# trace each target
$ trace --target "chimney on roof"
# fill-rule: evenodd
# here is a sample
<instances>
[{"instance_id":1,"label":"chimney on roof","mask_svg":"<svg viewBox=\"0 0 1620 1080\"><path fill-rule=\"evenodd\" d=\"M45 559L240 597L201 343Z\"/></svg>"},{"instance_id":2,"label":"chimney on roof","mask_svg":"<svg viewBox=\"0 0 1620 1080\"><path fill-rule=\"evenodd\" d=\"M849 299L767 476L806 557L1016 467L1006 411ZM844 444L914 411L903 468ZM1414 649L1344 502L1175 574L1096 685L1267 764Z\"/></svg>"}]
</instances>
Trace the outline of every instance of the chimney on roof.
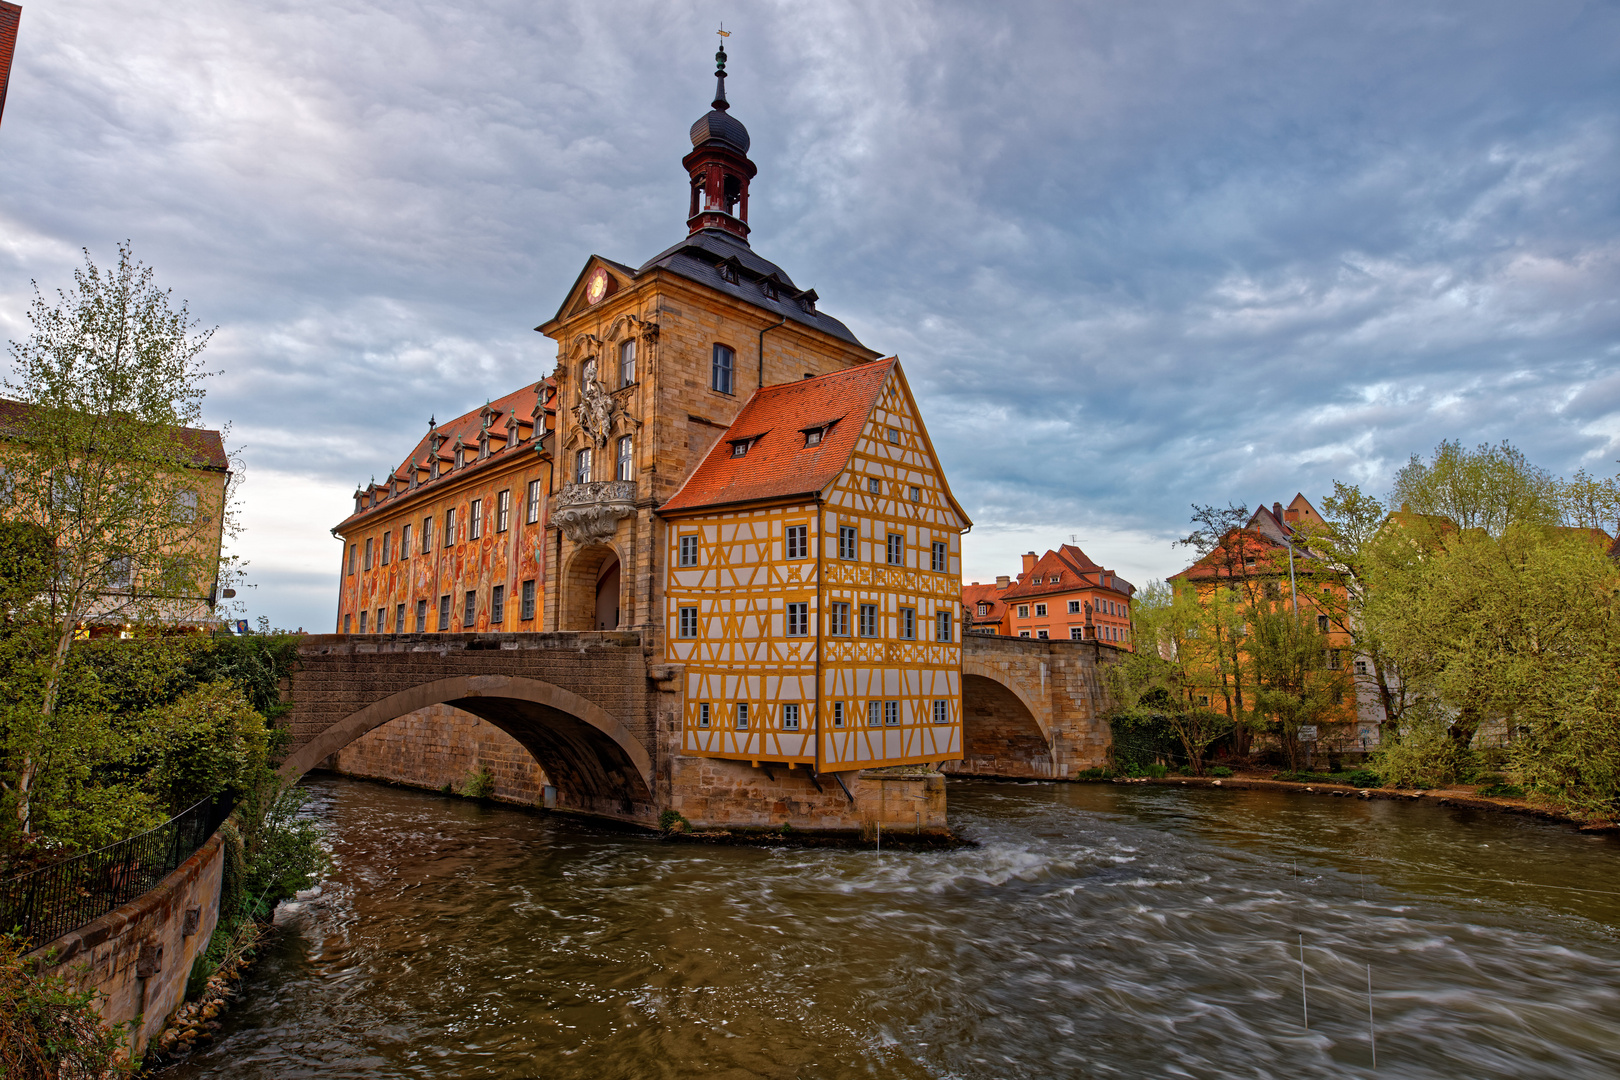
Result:
<instances>
[{"instance_id":1,"label":"chimney on roof","mask_svg":"<svg viewBox=\"0 0 1620 1080\"><path fill-rule=\"evenodd\" d=\"M1027 574L1032 570L1038 561L1035 553L1032 551L1022 555L1023 572Z\"/></svg>"},{"instance_id":2,"label":"chimney on roof","mask_svg":"<svg viewBox=\"0 0 1620 1080\"><path fill-rule=\"evenodd\" d=\"M1006 589L1010 587L1009 575L998 575L996 579L996 587L999 589Z\"/></svg>"},{"instance_id":3,"label":"chimney on roof","mask_svg":"<svg viewBox=\"0 0 1620 1080\"><path fill-rule=\"evenodd\" d=\"M1273 507L1274 516L1280 524L1283 520L1283 510L1280 502L1274 502Z\"/></svg>"}]
</instances>

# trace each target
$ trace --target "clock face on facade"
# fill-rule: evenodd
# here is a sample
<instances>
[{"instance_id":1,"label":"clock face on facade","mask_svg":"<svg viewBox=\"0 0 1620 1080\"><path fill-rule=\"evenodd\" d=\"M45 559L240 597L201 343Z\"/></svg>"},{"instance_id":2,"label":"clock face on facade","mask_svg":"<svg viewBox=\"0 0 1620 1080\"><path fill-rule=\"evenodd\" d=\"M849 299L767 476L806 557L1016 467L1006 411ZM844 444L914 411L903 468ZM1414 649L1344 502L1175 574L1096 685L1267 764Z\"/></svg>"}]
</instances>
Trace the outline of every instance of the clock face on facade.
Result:
<instances>
[{"instance_id":1,"label":"clock face on facade","mask_svg":"<svg viewBox=\"0 0 1620 1080\"><path fill-rule=\"evenodd\" d=\"M599 267L593 274L588 281L585 294L588 302L593 305L601 301L608 292L609 276L605 269Z\"/></svg>"}]
</instances>

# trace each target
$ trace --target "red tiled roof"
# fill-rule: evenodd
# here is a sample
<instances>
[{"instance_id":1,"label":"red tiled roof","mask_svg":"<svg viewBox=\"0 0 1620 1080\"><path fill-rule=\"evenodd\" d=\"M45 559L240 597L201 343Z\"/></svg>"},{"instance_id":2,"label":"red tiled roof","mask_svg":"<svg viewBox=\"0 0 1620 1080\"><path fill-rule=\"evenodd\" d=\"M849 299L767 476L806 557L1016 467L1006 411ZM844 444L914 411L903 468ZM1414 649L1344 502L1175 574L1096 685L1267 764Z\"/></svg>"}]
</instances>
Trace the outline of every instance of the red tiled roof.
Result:
<instances>
[{"instance_id":1,"label":"red tiled roof","mask_svg":"<svg viewBox=\"0 0 1620 1080\"><path fill-rule=\"evenodd\" d=\"M402 491L380 499L378 503L348 516L334 528L341 530L355 520L393 507L404 497L438 490L440 485L507 458L501 455L506 448L506 423L514 418L531 423L539 387L555 385L550 377L537 384L529 384L429 430L419 441L411 452L389 476L408 483L413 463L421 463L425 468L432 459L430 439L435 429L441 439L438 459L442 464L453 465L455 456L451 451L459 437L464 446L476 449L486 406L496 414L491 421L491 453L489 458L479 461L470 458L462 468L442 471L437 479L426 481L415 490ZM518 449L532 449L533 438L518 444ZM386 490L389 486L386 482L376 487Z\"/></svg>"},{"instance_id":2,"label":"red tiled roof","mask_svg":"<svg viewBox=\"0 0 1620 1080\"><path fill-rule=\"evenodd\" d=\"M985 584L974 583L962 586L962 602L970 620L983 623L999 622L1004 615L1007 607L1004 598L1010 589L999 588L995 583ZM986 615L977 615L977 606L981 603L986 603L990 606Z\"/></svg>"},{"instance_id":3,"label":"red tiled roof","mask_svg":"<svg viewBox=\"0 0 1620 1080\"><path fill-rule=\"evenodd\" d=\"M193 466L228 472L230 463L223 446L221 434L215 430L181 427L177 438L191 453ZM6 399L0 399L0 433L16 434L22 429L34 407L27 403Z\"/></svg>"},{"instance_id":4,"label":"red tiled roof","mask_svg":"<svg viewBox=\"0 0 1620 1080\"><path fill-rule=\"evenodd\" d=\"M892 357L813 378L765 387L754 393L725 433L678 491L660 508L660 512L815 494L832 482L848 464L862 430L897 359ZM816 447L806 447L804 428L832 424ZM750 442L743 457L734 456L733 445L744 439Z\"/></svg>"},{"instance_id":5,"label":"red tiled roof","mask_svg":"<svg viewBox=\"0 0 1620 1080\"><path fill-rule=\"evenodd\" d=\"M0 114L3 114L6 94L20 20L21 6L8 2L0 2Z\"/></svg>"},{"instance_id":6,"label":"red tiled roof","mask_svg":"<svg viewBox=\"0 0 1620 1080\"><path fill-rule=\"evenodd\" d=\"M1106 588L1128 597L1135 592L1134 585L1115 575L1109 575L1111 584L1104 586L1101 578L1108 571L1093 561L1077 546L1065 544L1055 551L1049 550L1039 559L1031 570L1018 576L1017 584L999 594L1005 598L1021 598L1062 593L1089 588ZM1033 584L1036 578L1042 579L1040 584ZM1052 580L1054 575L1058 576L1057 582Z\"/></svg>"}]
</instances>

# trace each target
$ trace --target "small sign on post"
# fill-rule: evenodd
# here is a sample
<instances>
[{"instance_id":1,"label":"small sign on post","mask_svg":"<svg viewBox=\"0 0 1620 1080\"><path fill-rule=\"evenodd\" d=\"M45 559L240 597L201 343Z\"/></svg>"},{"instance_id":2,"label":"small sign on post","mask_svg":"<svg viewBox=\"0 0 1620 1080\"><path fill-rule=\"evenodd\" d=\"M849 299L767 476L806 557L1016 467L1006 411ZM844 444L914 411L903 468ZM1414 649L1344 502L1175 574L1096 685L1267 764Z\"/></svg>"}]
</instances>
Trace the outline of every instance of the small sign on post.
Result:
<instances>
[{"instance_id":1,"label":"small sign on post","mask_svg":"<svg viewBox=\"0 0 1620 1080\"><path fill-rule=\"evenodd\" d=\"M1298 740L1302 742L1313 742L1317 740L1318 730L1316 725L1301 725L1298 731Z\"/></svg>"}]
</instances>

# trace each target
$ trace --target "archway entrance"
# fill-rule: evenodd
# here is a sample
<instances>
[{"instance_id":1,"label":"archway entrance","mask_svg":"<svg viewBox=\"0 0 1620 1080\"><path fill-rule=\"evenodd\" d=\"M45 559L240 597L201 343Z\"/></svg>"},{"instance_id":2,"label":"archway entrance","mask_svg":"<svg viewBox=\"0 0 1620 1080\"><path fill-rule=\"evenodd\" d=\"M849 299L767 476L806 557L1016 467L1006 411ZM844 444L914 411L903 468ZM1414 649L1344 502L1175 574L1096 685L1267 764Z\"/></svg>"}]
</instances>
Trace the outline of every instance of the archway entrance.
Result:
<instances>
[{"instance_id":1,"label":"archway entrance","mask_svg":"<svg viewBox=\"0 0 1620 1080\"><path fill-rule=\"evenodd\" d=\"M478 675L440 679L381 699L329 727L288 757L280 772L293 780L363 735L399 717L436 704L446 704L490 722L522 745L536 760L557 790L558 806L627 820L648 821L653 817L652 763L646 750L619 721L591 702L550 682L514 676Z\"/></svg>"},{"instance_id":2,"label":"archway entrance","mask_svg":"<svg viewBox=\"0 0 1620 1080\"><path fill-rule=\"evenodd\" d=\"M621 622L621 609L620 605L621 585L620 563L616 556L605 562L599 574L595 590L595 606L596 630L613 630L618 628Z\"/></svg>"},{"instance_id":3,"label":"archway entrance","mask_svg":"<svg viewBox=\"0 0 1620 1080\"><path fill-rule=\"evenodd\" d=\"M1052 772L1051 748L1036 719L1018 696L999 682L981 675L963 673L963 720L964 760L947 764L945 771L967 775L1037 777L1049 777Z\"/></svg>"}]
</instances>

